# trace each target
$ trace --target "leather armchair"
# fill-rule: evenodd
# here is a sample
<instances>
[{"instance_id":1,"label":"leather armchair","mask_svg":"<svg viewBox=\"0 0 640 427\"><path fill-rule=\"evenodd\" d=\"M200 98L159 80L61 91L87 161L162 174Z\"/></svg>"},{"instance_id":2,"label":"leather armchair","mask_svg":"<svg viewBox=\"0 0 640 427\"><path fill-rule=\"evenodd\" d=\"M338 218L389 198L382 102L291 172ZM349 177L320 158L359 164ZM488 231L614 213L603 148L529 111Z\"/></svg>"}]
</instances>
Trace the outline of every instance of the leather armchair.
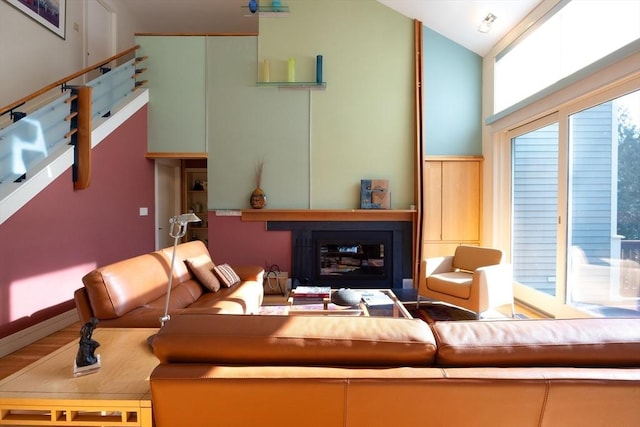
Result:
<instances>
[{"instance_id":1,"label":"leather armchair","mask_svg":"<svg viewBox=\"0 0 640 427\"><path fill-rule=\"evenodd\" d=\"M420 278L419 289L420 295L468 309L476 313L478 320L483 312L504 305L510 305L512 317L514 315L513 300L513 286L511 265L502 263L502 251L497 249L469 246L458 246L453 256L428 258L423 261L423 273Z\"/></svg>"}]
</instances>

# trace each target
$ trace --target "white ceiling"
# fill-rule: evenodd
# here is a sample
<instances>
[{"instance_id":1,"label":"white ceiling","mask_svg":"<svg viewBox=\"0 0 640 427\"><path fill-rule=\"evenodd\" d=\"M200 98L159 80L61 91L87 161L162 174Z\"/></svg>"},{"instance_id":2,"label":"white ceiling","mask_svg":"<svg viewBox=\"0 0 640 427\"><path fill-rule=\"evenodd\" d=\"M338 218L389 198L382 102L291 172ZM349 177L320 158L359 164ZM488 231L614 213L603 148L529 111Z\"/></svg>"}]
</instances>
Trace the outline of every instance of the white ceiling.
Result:
<instances>
[{"instance_id":1,"label":"white ceiling","mask_svg":"<svg viewBox=\"0 0 640 427\"><path fill-rule=\"evenodd\" d=\"M378 0L379 2L388 6L408 17L421 21L423 25L435 31L474 52L481 56L486 55L493 46L501 39L538 5L543 0ZM480 33L477 29L481 21L486 17L489 12L497 17L489 33Z\"/></svg>"},{"instance_id":2,"label":"white ceiling","mask_svg":"<svg viewBox=\"0 0 640 427\"><path fill-rule=\"evenodd\" d=\"M521 21L541 0L377 0L381 3L408 17L421 21L424 25L476 53L483 56L511 29ZM247 0L111 0L118 13L127 13L136 23L136 32L161 33L258 32L258 18L247 12ZM498 16L489 33L479 33L476 28L488 13Z\"/></svg>"}]
</instances>

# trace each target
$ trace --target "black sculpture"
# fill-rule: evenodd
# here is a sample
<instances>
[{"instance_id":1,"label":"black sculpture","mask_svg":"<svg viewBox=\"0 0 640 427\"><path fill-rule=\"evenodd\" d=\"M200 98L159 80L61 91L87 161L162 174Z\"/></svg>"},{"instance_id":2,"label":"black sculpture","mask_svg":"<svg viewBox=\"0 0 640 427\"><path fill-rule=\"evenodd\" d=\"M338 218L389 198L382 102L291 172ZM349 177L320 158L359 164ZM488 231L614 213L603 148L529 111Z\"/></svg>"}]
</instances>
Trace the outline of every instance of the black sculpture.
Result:
<instances>
[{"instance_id":1,"label":"black sculpture","mask_svg":"<svg viewBox=\"0 0 640 427\"><path fill-rule=\"evenodd\" d=\"M85 323L80 330L80 334L79 349L76 358L76 367L82 367L89 366L98 363L98 359L94 353L97 347L101 344L92 338L92 334L98 322L98 318L92 317L89 322Z\"/></svg>"}]
</instances>

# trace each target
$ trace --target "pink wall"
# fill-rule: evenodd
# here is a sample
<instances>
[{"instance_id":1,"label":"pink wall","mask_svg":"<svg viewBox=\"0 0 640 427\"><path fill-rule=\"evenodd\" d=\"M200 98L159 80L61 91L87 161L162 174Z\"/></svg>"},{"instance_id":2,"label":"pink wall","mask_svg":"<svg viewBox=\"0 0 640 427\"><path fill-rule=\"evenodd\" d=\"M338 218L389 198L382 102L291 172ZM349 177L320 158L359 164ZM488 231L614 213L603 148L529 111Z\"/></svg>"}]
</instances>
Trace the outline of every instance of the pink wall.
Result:
<instances>
[{"instance_id":1,"label":"pink wall","mask_svg":"<svg viewBox=\"0 0 640 427\"><path fill-rule=\"evenodd\" d=\"M208 213L209 235L209 248L213 261L218 264L225 263L232 265L255 264L267 267L272 264L277 264L281 271L288 271L291 278L291 231L266 231L264 222L244 221L238 216L218 216L212 211Z\"/></svg>"},{"instance_id":2,"label":"pink wall","mask_svg":"<svg viewBox=\"0 0 640 427\"><path fill-rule=\"evenodd\" d=\"M147 107L145 106L98 145L92 152L92 174L90 188L74 192L71 170L67 171L20 210L0 226L0 338L76 307L72 301L74 290L82 286L81 277L95 267L154 250L154 162L145 158L147 150ZM149 216L139 216L139 207L148 207Z\"/></svg>"}]
</instances>

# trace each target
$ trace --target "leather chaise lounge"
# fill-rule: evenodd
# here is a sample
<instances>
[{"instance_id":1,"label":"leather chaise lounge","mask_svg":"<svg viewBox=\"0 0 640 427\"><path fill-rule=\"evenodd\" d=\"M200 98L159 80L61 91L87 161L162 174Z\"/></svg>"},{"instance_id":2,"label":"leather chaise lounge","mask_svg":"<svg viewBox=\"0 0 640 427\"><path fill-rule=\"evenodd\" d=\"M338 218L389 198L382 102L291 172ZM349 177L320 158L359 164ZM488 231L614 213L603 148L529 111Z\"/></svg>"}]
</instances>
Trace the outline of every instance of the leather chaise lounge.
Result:
<instances>
[{"instance_id":1,"label":"leather chaise lounge","mask_svg":"<svg viewBox=\"0 0 640 427\"><path fill-rule=\"evenodd\" d=\"M640 425L640 319L603 319L517 320L438 322L431 326L418 319L406 319L328 316L233 316L185 314L175 317L162 327L152 345L160 363L150 376L155 426L160 427L218 425L222 426L337 427L367 427L460 426L577 427L600 426L635 427Z\"/></svg>"},{"instance_id":2,"label":"leather chaise lounge","mask_svg":"<svg viewBox=\"0 0 640 427\"><path fill-rule=\"evenodd\" d=\"M173 246L150 253L137 256L95 269L83 277L83 287L76 290L74 296L80 321L86 324L93 316L99 320L98 327L159 327L164 311ZM242 280L230 287L221 286L214 293L205 287L185 261L202 260L207 264L213 266L207 247L200 241L192 241L177 245L177 250L170 302L169 313L174 314L191 311L226 314L242 314L253 313L263 302L263 287L262 283L264 271L261 266L234 266L233 269Z\"/></svg>"}]
</instances>

